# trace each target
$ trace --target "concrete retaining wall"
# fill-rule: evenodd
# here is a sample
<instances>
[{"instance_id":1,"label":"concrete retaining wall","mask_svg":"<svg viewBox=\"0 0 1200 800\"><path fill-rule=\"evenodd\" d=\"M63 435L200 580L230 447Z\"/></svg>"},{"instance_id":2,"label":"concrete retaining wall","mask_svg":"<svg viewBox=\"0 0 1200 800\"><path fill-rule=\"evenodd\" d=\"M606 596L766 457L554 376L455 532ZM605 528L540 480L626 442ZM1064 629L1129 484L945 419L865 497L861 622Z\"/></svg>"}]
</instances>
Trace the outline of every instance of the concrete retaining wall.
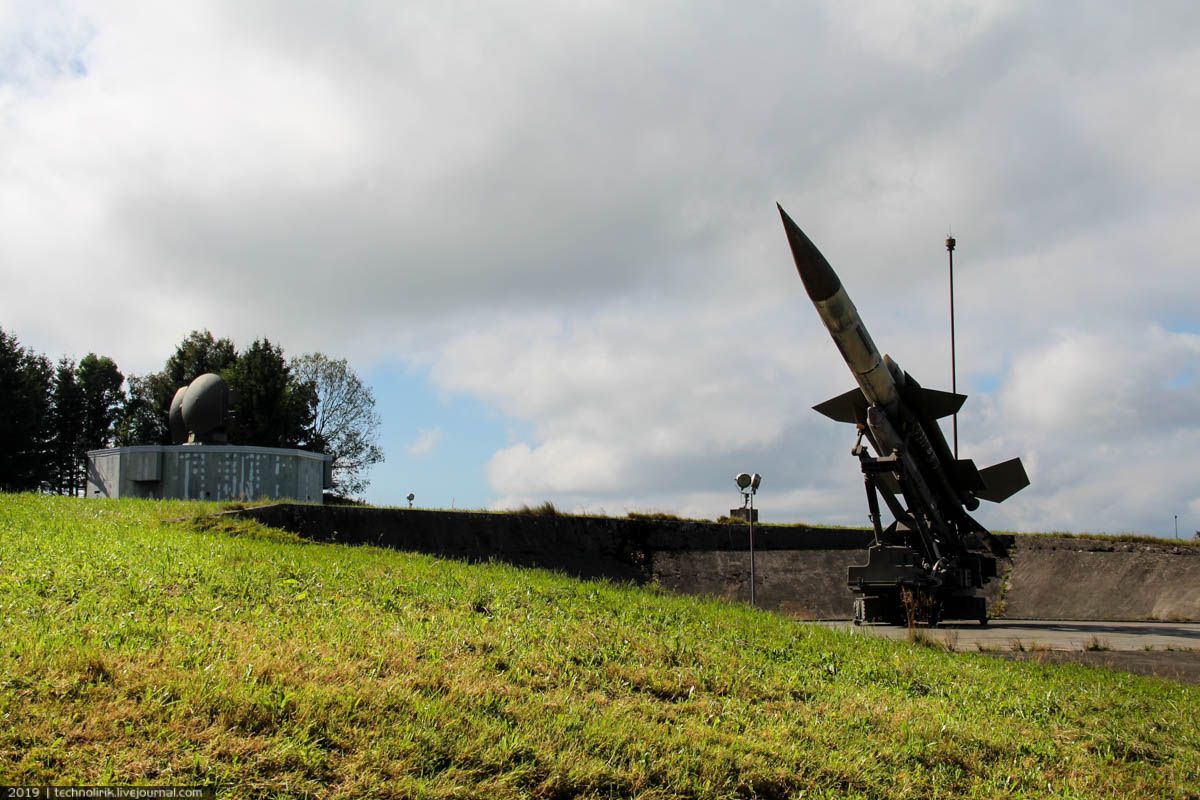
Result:
<instances>
[{"instance_id":1,"label":"concrete retaining wall","mask_svg":"<svg viewBox=\"0 0 1200 800\"><path fill-rule=\"evenodd\" d=\"M472 561L496 560L563 571L576 576L655 583L673 591L749 601L749 557L746 525L529 514L502 514L281 504L233 512L314 540L376 545ZM1002 537L1012 556L998 564L1004 579L991 582L986 593L998 616L1021 619L1130 620L1200 620L1200 548L1039 536ZM851 617L853 596L846 585L847 566L866 563L866 549L873 537L868 530L825 529L802 526L756 527L755 538L758 605L807 619L845 619Z\"/></svg>"},{"instance_id":2,"label":"concrete retaining wall","mask_svg":"<svg viewBox=\"0 0 1200 800\"><path fill-rule=\"evenodd\" d=\"M1181 621L1200 619L1200 548L1096 539L1019 536L1012 554L1013 562L1005 597L1005 617L1016 619L1043 619L1133 621L1144 620Z\"/></svg>"},{"instance_id":3,"label":"concrete retaining wall","mask_svg":"<svg viewBox=\"0 0 1200 800\"><path fill-rule=\"evenodd\" d=\"M746 525L664 520L644 520L560 515L504 514L281 504L233 512L314 540L375 545L473 561L496 560L563 571L581 577L598 577L642 583L653 582L673 591L749 601L749 543ZM755 540L758 605L811 619L848 618L852 612L853 597L846 585L846 568L852 563L864 563L871 534L865 530L820 529L803 526L756 527Z\"/></svg>"},{"instance_id":4,"label":"concrete retaining wall","mask_svg":"<svg viewBox=\"0 0 1200 800\"><path fill-rule=\"evenodd\" d=\"M853 595L847 587L847 567L866 562L866 549L846 549L770 550L756 553L757 604L803 619L847 619L853 615ZM653 580L665 588L683 593L708 595L749 603L749 550L735 551L678 551L653 553Z\"/></svg>"}]
</instances>

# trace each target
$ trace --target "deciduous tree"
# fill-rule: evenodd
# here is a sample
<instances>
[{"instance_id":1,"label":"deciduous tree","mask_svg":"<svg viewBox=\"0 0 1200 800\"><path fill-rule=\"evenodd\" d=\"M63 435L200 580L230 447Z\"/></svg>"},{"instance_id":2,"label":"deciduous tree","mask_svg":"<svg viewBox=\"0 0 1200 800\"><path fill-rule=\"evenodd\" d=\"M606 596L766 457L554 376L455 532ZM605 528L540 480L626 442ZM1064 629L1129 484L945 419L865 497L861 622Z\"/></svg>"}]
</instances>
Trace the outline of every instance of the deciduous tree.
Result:
<instances>
[{"instance_id":1,"label":"deciduous tree","mask_svg":"<svg viewBox=\"0 0 1200 800\"><path fill-rule=\"evenodd\" d=\"M171 397L167 397L168 411L171 398L178 387L186 385L200 375L207 373L223 374L237 363L238 355L233 342L227 338L216 339L209 330L197 330L190 333L177 347L174 353L168 358L163 371L171 388Z\"/></svg>"},{"instance_id":2,"label":"deciduous tree","mask_svg":"<svg viewBox=\"0 0 1200 800\"><path fill-rule=\"evenodd\" d=\"M291 361L293 376L315 387L316 397L315 418L313 424L313 446L333 456L333 482L335 491L348 496L362 493L370 483L367 473L370 466L385 460L378 443L380 418L375 409L375 400L372 390L362 382L344 359L332 359L321 353L310 353Z\"/></svg>"},{"instance_id":3,"label":"deciduous tree","mask_svg":"<svg viewBox=\"0 0 1200 800\"><path fill-rule=\"evenodd\" d=\"M163 411L156 399L161 394L155 384L162 380L162 372L143 376L129 376L128 381L128 391L117 422L115 432L115 445L123 446L170 443L168 426L169 398L167 402L167 412Z\"/></svg>"},{"instance_id":4,"label":"deciduous tree","mask_svg":"<svg viewBox=\"0 0 1200 800\"><path fill-rule=\"evenodd\" d=\"M113 443L116 423L125 398L123 390L124 377L113 360L108 357L90 353L80 360L77 370L77 377L84 396L85 420L81 444L84 452L109 446Z\"/></svg>"}]
</instances>

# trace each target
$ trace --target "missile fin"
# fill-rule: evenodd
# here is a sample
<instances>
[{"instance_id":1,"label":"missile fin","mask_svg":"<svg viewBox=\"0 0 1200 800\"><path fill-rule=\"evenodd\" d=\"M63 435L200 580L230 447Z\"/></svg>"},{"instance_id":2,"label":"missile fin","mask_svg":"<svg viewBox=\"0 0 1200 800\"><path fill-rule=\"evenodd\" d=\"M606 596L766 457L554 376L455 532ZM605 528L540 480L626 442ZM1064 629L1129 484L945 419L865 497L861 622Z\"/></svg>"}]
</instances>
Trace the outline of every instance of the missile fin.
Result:
<instances>
[{"instance_id":1,"label":"missile fin","mask_svg":"<svg viewBox=\"0 0 1200 800\"><path fill-rule=\"evenodd\" d=\"M866 424L868 404L861 390L857 387L840 395L825 401L813 407L818 412L836 421L852 424Z\"/></svg>"},{"instance_id":2,"label":"missile fin","mask_svg":"<svg viewBox=\"0 0 1200 800\"><path fill-rule=\"evenodd\" d=\"M1014 458L980 470L979 474L986 488L976 493L978 498L992 502L999 503L1029 485L1030 481L1019 458Z\"/></svg>"},{"instance_id":3,"label":"missile fin","mask_svg":"<svg viewBox=\"0 0 1200 800\"><path fill-rule=\"evenodd\" d=\"M923 419L940 419L958 413L967 398L965 395L925 388L917 386L904 396L906 400Z\"/></svg>"},{"instance_id":4,"label":"missile fin","mask_svg":"<svg viewBox=\"0 0 1200 800\"><path fill-rule=\"evenodd\" d=\"M970 459L961 459L954 462L953 466L954 478L954 485L961 490L976 492L987 488L975 463Z\"/></svg>"}]
</instances>

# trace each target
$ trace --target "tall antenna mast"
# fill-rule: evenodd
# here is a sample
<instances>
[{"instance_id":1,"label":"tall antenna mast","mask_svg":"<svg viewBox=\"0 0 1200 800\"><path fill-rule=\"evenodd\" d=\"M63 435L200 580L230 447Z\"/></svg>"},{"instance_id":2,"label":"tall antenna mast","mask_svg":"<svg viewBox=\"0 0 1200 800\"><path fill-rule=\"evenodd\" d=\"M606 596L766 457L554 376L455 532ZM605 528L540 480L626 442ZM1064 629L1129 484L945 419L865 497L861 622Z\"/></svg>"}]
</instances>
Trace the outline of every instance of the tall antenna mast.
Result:
<instances>
[{"instance_id":1,"label":"tall antenna mast","mask_svg":"<svg viewBox=\"0 0 1200 800\"><path fill-rule=\"evenodd\" d=\"M949 260L950 313L951 368L952 372L952 391L957 395L956 378L955 327L953 257L956 244L956 239L949 232L945 242ZM957 411L953 416L953 440L954 458L958 460Z\"/></svg>"}]
</instances>

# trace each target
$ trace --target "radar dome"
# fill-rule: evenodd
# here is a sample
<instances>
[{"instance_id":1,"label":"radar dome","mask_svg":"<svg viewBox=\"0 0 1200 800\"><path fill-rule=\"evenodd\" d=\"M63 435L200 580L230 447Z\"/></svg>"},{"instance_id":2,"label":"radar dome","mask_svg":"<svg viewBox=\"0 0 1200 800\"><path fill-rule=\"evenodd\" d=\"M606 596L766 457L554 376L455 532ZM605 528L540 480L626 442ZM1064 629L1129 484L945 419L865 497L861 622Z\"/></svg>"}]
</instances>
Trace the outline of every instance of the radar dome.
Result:
<instances>
[{"instance_id":1,"label":"radar dome","mask_svg":"<svg viewBox=\"0 0 1200 800\"><path fill-rule=\"evenodd\" d=\"M169 427L172 443L178 445L187 441L187 428L183 420L182 413L183 399L187 391L187 385L178 389L174 396L170 406L169 417Z\"/></svg>"},{"instance_id":2,"label":"radar dome","mask_svg":"<svg viewBox=\"0 0 1200 800\"><path fill-rule=\"evenodd\" d=\"M225 436L223 431L225 415L229 407L230 392L226 383L218 374L206 373L193 380L182 397L181 408L182 421L190 433L189 441L196 443L219 441L225 441Z\"/></svg>"}]
</instances>

